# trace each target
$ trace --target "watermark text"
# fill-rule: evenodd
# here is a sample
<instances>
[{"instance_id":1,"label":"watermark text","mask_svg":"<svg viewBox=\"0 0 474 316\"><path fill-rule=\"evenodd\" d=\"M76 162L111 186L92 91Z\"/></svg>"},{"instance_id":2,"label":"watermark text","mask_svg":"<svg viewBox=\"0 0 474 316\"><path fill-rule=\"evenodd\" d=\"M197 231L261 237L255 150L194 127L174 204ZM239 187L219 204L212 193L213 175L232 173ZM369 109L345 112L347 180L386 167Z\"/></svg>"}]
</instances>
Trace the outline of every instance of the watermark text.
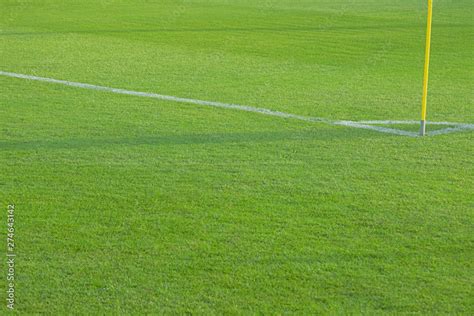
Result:
<instances>
[{"instance_id":1,"label":"watermark text","mask_svg":"<svg viewBox=\"0 0 474 316\"><path fill-rule=\"evenodd\" d=\"M15 245L15 228L14 226L15 222L14 215L15 209L15 205L9 204L7 210L7 249L6 253L7 261L7 293L6 300L8 309L14 309L15 301Z\"/></svg>"}]
</instances>

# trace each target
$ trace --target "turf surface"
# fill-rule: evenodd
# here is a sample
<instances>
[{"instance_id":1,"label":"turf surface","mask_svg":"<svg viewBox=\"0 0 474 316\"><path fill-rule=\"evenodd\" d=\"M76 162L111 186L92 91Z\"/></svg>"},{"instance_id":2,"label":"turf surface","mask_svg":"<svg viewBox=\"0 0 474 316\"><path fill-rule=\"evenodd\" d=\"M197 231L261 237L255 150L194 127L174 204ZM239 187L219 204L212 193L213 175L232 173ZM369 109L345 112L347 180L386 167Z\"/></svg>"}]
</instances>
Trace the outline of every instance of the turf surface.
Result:
<instances>
[{"instance_id":1,"label":"turf surface","mask_svg":"<svg viewBox=\"0 0 474 316\"><path fill-rule=\"evenodd\" d=\"M126 314L164 313L223 314L360 314L473 314L473 213L474 203L473 132L466 132L417 139L343 127L289 120L248 113L85 90L0 76L0 182L1 220L6 223L7 203L16 204L17 279L16 310L23 313ZM340 120L415 120L419 119L426 8L423 1L311 1L269 0L258 4L251 0L113 1L28 1L0 0L0 70L183 97L250 105L297 114ZM429 120L473 123L473 7L472 1L437 1L435 5L429 108ZM6 271L6 260L2 260L2 271Z\"/></svg>"}]
</instances>

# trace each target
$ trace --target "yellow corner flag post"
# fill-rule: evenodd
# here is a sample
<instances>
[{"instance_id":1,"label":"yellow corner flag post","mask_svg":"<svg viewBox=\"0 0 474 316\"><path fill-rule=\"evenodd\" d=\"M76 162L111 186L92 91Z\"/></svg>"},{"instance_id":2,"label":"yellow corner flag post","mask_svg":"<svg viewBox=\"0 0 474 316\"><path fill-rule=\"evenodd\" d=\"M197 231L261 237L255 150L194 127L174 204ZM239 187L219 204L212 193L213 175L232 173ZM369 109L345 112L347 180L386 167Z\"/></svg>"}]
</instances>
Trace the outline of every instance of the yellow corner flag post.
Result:
<instances>
[{"instance_id":1,"label":"yellow corner flag post","mask_svg":"<svg viewBox=\"0 0 474 316\"><path fill-rule=\"evenodd\" d=\"M429 72L430 56L431 37L432 21L432 14L433 0L428 0L428 8L427 31L426 37L425 60L424 71L423 86L422 107L421 120L421 124L420 135L423 136L426 134L426 127L427 107L428 85Z\"/></svg>"}]
</instances>

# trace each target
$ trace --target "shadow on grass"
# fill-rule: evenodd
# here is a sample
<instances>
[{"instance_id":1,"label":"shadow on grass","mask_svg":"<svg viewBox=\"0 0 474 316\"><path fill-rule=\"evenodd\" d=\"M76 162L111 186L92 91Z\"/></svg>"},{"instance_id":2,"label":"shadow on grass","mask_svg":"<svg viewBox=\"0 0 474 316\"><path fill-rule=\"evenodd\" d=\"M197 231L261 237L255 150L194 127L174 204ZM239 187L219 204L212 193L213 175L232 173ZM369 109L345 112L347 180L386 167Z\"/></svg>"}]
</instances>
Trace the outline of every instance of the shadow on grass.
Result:
<instances>
[{"instance_id":1,"label":"shadow on grass","mask_svg":"<svg viewBox=\"0 0 474 316\"><path fill-rule=\"evenodd\" d=\"M81 138L22 141L0 141L0 151L17 150L60 149L78 149L123 146L166 146L189 145L224 144L245 143L249 144L279 142L296 142L300 141L304 142L319 141L333 141L337 139L350 139L366 137L374 138L387 137L386 135L382 135L365 131L358 131L351 129L337 128L314 131L282 132L227 133L171 135L143 136L131 137L103 138Z\"/></svg>"}]
</instances>

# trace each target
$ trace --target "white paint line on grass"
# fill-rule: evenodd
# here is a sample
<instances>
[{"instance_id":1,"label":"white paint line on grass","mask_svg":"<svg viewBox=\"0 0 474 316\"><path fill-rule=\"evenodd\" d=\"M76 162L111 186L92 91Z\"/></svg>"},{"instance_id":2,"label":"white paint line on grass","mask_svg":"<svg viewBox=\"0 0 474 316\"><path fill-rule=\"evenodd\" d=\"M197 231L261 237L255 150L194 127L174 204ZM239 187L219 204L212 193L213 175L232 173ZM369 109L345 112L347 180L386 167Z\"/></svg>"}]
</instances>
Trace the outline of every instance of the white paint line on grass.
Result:
<instances>
[{"instance_id":1,"label":"white paint line on grass","mask_svg":"<svg viewBox=\"0 0 474 316\"><path fill-rule=\"evenodd\" d=\"M372 120L370 121L358 121L357 123L365 124L384 125L408 124L420 124L420 121L407 120L407 121L385 120L378 120L376 121ZM474 129L474 124L463 123L447 122L433 122L429 121L428 124L431 125L452 126L462 127L468 129Z\"/></svg>"},{"instance_id":2,"label":"white paint line on grass","mask_svg":"<svg viewBox=\"0 0 474 316\"><path fill-rule=\"evenodd\" d=\"M383 133L387 133L392 134L404 136L415 137L419 137L418 133L395 129L385 127L369 125L351 121L336 121L338 122L334 122L331 124L338 125L352 127L356 128L372 130Z\"/></svg>"},{"instance_id":3,"label":"white paint line on grass","mask_svg":"<svg viewBox=\"0 0 474 316\"><path fill-rule=\"evenodd\" d=\"M432 125L433 126L447 126L447 128L442 129L428 132L427 136L433 136L447 134L455 132L459 132L467 130L474 130L474 124L461 123L447 122L428 122L428 126ZM378 121L368 121L350 122L355 126L357 124L361 126L360 128L376 129L372 128L378 126L367 126L367 124L380 125L386 125L409 124L413 124L418 125L421 123L418 121L393 121L382 120ZM400 131L402 130L388 128L394 130ZM420 136L416 133L412 133L418 136Z\"/></svg>"},{"instance_id":4,"label":"white paint line on grass","mask_svg":"<svg viewBox=\"0 0 474 316\"><path fill-rule=\"evenodd\" d=\"M272 110L268 109L242 105L200 100L159 94L154 93L142 92L102 86L76 82L55 79L15 73L0 71L0 75L10 77L45 82L59 84L78 88L101 91L134 96L151 98L175 102L192 104L238 110L285 118L288 118L311 122L326 122L326 120L322 118L310 117L287 113Z\"/></svg>"},{"instance_id":5,"label":"white paint line on grass","mask_svg":"<svg viewBox=\"0 0 474 316\"><path fill-rule=\"evenodd\" d=\"M418 133L411 132L392 128L383 127L378 125L405 124L417 124L420 122L414 121L363 121L359 122L347 121L332 121L322 118L305 116L277 111L268 109L242 105L200 100L152 93L135 91L96 85L36 76L2 71L0 71L1 76L45 82L64 85L79 88L113 93L134 96L151 98L174 102L200 105L227 109L231 109L290 119L295 119L308 122L316 122L362 129L366 129L384 133L413 137L418 137ZM448 125L453 127L432 132L428 135L438 135L465 130L474 130L474 125L470 124L443 122L428 122L432 125Z\"/></svg>"}]
</instances>

